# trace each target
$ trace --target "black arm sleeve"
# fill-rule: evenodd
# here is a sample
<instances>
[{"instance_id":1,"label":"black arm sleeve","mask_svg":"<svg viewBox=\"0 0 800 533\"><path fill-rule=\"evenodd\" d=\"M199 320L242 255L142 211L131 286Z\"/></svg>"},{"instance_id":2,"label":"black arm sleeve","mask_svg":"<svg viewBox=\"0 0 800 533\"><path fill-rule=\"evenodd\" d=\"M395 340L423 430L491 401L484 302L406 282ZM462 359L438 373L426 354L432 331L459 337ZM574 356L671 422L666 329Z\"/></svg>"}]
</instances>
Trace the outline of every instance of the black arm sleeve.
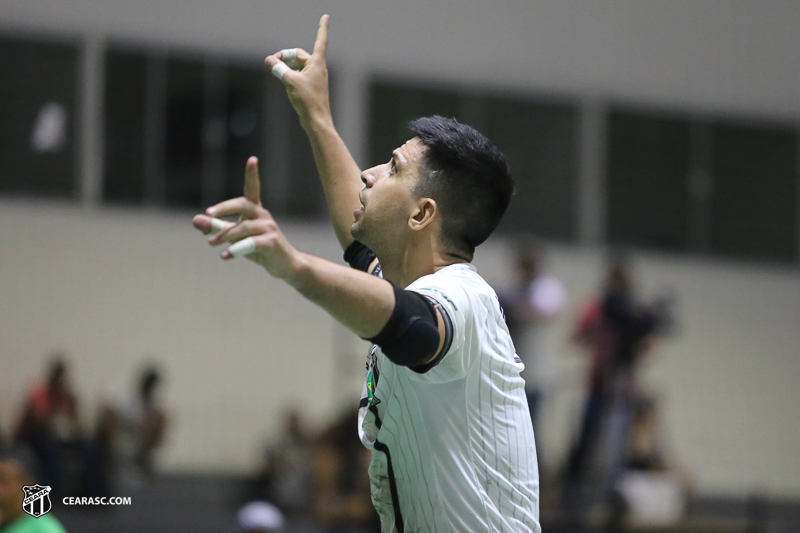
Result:
<instances>
[{"instance_id":1,"label":"black arm sleeve","mask_svg":"<svg viewBox=\"0 0 800 533\"><path fill-rule=\"evenodd\" d=\"M395 364L410 367L417 372L425 372L438 363L445 350L433 361L421 366L422 362L430 358L437 350L440 342L440 338L435 308L433 303L426 297L416 292L404 290L390 281L393 287L396 301L391 317L381 332L376 336L369 340L381 347L384 354Z\"/></svg>"},{"instance_id":2,"label":"black arm sleeve","mask_svg":"<svg viewBox=\"0 0 800 533\"><path fill-rule=\"evenodd\" d=\"M376 258L375 253L362 243L358 241L353 241L344 252L344 260L353 268L366 272L368 272L369 267Z\"/></svg>"}]
</instances>

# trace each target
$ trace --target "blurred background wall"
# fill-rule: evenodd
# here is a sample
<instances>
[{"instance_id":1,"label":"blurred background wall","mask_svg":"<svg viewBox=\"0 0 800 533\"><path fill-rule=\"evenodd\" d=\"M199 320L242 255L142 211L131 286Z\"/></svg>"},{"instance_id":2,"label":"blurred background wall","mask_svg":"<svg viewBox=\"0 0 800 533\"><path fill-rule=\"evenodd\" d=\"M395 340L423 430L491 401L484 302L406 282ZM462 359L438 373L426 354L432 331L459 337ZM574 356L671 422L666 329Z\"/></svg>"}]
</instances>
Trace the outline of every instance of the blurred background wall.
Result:
<instances>
[{"instance_id":1,"label":"blurred background wall","mask_svg":"<svg viewBox=\"0 0 800 533\"><path fill-rule=\"evenodd\" d=\"M677 329L647 365L646 380L662 401L670 454L693 473L699 492L738 495L756 490L784 497L800 495L800 427L796 415L800 374L800 205L799 168L800 4L781 1L689 2L564 1L464 2L340 2L4 0L0 3L0 136L0 233L5 252L0 260L0 429L10 432L26 388L41 372L53 348L69 352L85 418L146 359L161 360L167 372L167 400L174 422L162 461L168 470L240 472L253 468L265 437L275 434L284 408L295 404L320 425L357 399L366 347L285 286L243 261L224 265L189 225L192 212L239 191L244 160L253 153L261 156L265 200L296 247L338 261L340 253L327 223L310 153L279 85L261 69L264 55L293 45L311 49L319 14L331 13L330 64L334 112L340 131L363 167L383 161L403 137L407 119L435 112L463 119L489 134L507 152L519 181L518 196L501 233L477 251L476 265L498 289L511 283L512 234L534 233L549 243L547 270L559 275L567 290L567 309L548 333L547 354L553 361L553 397L544 414L548 431L536 436L548 462L561 462L573 433L583 386L583 360L567 340L577 305L600 287L607 249L617 246L630 250L644 296L669 290L677 296Z\"/></svg>"}]
</instances>

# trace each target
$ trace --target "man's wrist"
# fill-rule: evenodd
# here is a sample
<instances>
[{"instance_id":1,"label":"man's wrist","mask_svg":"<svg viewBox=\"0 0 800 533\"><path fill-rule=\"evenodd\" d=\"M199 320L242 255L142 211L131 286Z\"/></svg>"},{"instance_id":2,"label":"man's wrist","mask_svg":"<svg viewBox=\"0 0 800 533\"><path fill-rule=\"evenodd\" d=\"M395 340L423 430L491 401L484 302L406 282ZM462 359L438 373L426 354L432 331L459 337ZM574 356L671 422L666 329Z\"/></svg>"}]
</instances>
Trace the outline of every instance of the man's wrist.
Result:
<instances>
[{"instance_id":1,"label":"man's wrist","mask_svg":"<svg viewBox=\"0 0 800 533\"><path fill-rule=\"evenodd\" d=\"M323 136L331 133L335 133L335 129L330 112L317 111L311 113L300 121L304 130L309 137L318 136Z\"/></svg>"},{"instance_id":2,"label":"man's wrist","mask_svg":"<svg viewBox=\"0 0 800 533\"><path fill-rule=\"evenodd\" d=\"M307 285L311 272L310 256L295 249L293 252L289 262L289 268L282 277L283 281L294 287L302 292L301 288Z\"/></svg>"}]
</instances>

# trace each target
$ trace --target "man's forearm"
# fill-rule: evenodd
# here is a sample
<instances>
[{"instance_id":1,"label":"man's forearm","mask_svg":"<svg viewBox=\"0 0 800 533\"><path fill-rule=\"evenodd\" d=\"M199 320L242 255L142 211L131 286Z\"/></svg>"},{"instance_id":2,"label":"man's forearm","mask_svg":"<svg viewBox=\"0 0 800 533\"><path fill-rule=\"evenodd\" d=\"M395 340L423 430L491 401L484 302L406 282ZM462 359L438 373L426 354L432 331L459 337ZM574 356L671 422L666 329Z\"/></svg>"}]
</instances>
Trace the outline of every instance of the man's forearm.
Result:
<instances>
[{"instance_id":1,"label":"man's forearm","mask_svg":"<svg viewBox=\"0 0 800 533\"><path fill-rule=\"evenodd\" d=\"M349 231L354 219L353 212L361 206L359 196L362 185L360 177L360 170L343 141L337 132L329 115L318 118L310 118L301 122L308 136L323 187L333 226L342 249L346 249L354 240Z\"/></svg>"},{"instance_id":2,"label":"man's forearm","mask_svg":"<svg viewBox=\"0 0 800 533\"><path fill-rule=\"evenodd\" d=\"M388 322L395 305L394 291L392 285L385 280L348 267L342 266L314 256L297 252L298 256L288 276L283 279L304 296L324 309L337 320L362 338L371 338L377 336Z\"/></svg>"}]
</instances>

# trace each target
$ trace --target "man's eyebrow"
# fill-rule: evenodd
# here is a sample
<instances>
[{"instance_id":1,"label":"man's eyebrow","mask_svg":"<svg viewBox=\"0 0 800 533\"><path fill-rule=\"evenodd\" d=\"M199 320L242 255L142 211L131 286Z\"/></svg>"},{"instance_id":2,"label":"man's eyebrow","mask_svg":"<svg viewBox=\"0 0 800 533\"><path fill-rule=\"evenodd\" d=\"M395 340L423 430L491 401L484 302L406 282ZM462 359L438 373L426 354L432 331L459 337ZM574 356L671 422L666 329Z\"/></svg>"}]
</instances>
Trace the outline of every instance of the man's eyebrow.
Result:
<instances>
[{"instance_id":1,"label":"man's eyebrow","mask_svg":"<svg viewBox=\"0 0 800 533\"><path fill-rule=\"evenodd\" d=\"M395 149L392 153L392 159L396 165L402 164L401 163L401 158L399 153L397 149Z\"/></svg>"}]
</instances>

